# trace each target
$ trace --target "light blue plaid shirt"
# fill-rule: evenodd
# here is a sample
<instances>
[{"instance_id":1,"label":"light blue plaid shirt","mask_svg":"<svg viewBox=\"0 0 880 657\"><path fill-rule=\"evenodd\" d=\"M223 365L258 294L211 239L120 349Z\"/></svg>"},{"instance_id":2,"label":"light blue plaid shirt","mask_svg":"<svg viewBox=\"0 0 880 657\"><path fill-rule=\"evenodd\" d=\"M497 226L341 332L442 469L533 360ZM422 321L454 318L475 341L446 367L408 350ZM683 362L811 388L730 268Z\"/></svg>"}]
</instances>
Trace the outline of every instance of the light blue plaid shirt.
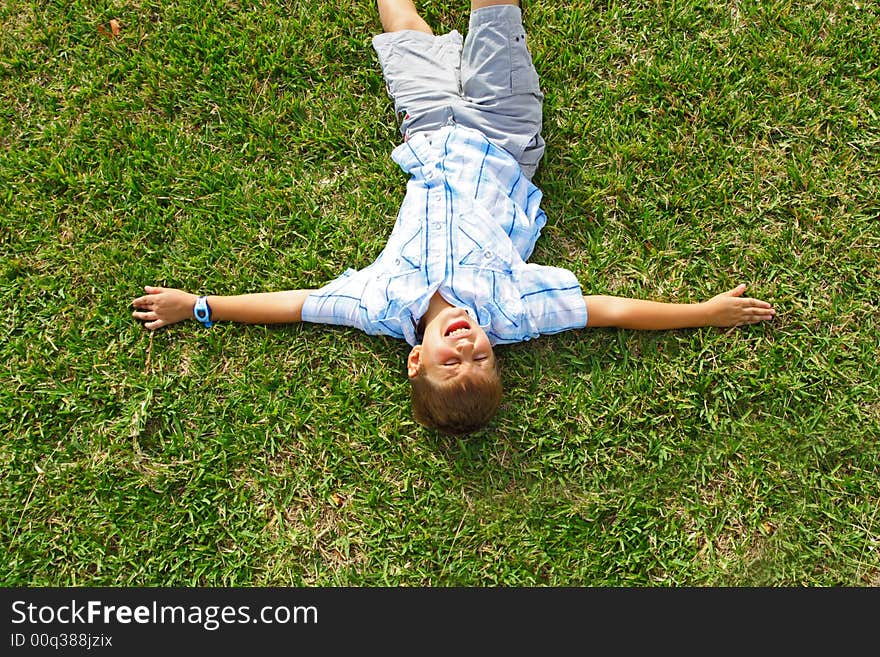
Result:
<instances>
[{"instance_id":1,"label":"light blue plaid shirt","mask_svg":"<svg viewBox=\"0 0 880 657\"><path fill-rule=\"evenodd\" d=\"M492 345L518 342L586 325L587 313L580 286L573 273L561 268L527 263L547 217L539 207L542 192L526 177L515 159L476 130L452 124L429 134L417 132L392 151L392 157L410 177L405 197L387 244L376 260L363 270L350 269L308 297L301 312L304 321L357 327L369 334L405 339L410 345L418 344L417 325L436 290L451 304L463 308L485 330Z\"/></svg>"}]
</instances>

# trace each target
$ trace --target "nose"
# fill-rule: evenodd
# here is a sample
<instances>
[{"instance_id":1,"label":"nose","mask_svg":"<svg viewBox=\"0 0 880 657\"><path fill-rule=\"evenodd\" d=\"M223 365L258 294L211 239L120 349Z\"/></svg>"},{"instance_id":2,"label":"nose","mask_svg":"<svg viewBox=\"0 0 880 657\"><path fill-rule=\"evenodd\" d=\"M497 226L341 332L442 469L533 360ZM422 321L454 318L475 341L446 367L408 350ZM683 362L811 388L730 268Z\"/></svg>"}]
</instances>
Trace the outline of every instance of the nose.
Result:
<instances>
[{"instance_id":1,"label":"nose","mask_svg":"<svg viewBox=\"0 0 880 657\"><path fill-rule=\"evenodd\" d=\"M470 341L462 339L456 343L455 348L458 353L463 356L473 351L473 345Z\"/></svg>"}]
</instances>

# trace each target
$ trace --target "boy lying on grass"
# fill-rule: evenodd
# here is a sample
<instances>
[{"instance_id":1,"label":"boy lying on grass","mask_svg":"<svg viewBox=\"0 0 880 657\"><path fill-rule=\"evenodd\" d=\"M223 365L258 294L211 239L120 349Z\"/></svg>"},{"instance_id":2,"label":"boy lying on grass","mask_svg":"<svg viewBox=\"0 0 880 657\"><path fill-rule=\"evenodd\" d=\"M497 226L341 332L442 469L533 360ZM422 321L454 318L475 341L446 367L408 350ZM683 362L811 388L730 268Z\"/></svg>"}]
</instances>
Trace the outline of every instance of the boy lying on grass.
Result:
<instances>
[{"instance_id":1,"label":"boy lying on grass","mask_svg":"<svg viewBox=\"0 0 880 657\"><path fill-rule=\"evenodd\" d=\"M409 0L379 0L378 8L384 32L372 39L389 93L402 120L403 141L391 156L409 176L405 196L386 246L374 262L361 270L350 269L321 288L222 296L199 296L176 289L149 286L133 303L135 316L151 331L193 317L208 326L217 321L267 324L309 322L354 326L369 334L394 336L413 345L406 361L415 419L424 426L457 436L485 427L499 407L502 387L493 347L572 329L606 327L652 330L752 324L771 319L776 313L768 302L743 296L745 284L700 303L680 304L601 295L584 296L572 271L527 262L547 218L540 208L542 193L531 181L546 147L541 136L543 96L525 39L521 9L516 1L472 0L468 34L464 41L457 31L435 36Z\"/></svg>"}]
</instances>

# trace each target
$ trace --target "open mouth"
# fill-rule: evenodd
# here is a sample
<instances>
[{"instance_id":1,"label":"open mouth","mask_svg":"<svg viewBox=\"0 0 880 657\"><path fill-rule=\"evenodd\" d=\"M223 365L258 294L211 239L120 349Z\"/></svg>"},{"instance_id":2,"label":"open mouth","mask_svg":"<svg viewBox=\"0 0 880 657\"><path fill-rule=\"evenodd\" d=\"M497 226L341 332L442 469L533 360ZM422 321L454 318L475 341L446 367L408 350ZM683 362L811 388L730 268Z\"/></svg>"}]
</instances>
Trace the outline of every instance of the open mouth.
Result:
<instances>
[{"instance_id":1,"label":"open mouth","mask_svg":"<svg viewBox=\"0 0 880 657\"><path fill-rule=\"evenodd\" d=\"M470 324L464 320L458 320L449 325L444 333L444 337L453 337L453 338L468 334L470 331Z\"/></svg>"}]
</instances>

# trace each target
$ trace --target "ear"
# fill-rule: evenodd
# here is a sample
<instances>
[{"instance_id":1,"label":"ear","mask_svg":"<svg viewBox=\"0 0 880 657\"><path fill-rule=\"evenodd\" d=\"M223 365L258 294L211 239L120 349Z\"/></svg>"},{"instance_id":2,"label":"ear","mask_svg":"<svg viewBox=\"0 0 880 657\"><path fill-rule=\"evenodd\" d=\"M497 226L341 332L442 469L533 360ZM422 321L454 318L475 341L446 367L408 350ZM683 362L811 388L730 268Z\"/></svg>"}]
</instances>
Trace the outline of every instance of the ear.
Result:
<instances>
[{"instance_id":1,"label":"ear","mask_svg":"<svg viewBox=\"0 0 880 657\"><path fill-rule=\"evenodd\" d=\"M412 348L407 359L407 363L408 377L411 379L418 376L420 367L420 358L421 346L417 345Z\"/></svg>"}]
</instances>

